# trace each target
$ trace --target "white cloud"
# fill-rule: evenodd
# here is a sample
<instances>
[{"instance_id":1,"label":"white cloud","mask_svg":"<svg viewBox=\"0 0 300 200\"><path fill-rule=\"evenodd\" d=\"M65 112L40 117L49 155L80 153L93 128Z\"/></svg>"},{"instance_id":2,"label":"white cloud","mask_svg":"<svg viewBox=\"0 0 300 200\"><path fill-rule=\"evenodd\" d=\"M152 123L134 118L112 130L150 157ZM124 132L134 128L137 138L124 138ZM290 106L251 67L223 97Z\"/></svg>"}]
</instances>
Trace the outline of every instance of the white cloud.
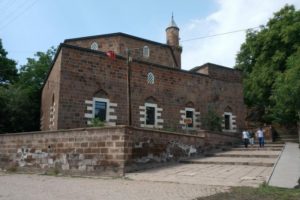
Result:
<instances>
[{"instance_id":1,"label":"white cloud","mask_svg":"<svg viewBox=\"0 0 300 200\"><path fill-rule=\"evenodd\" d=\"M182 63L183 69L190 69L193 67L201 65L205 63L210 62L230 67L233 67L235 63L235 58L240 46L245 40L245 31L230 34L202 39L183 42L187 39L216 34L229 32L231 31L245 29L265 24L272 17L274 12L276 12L286 4L294 4L298 10L300 6L300 0L241 0L215 0L218 7L217 11L202 19L193 19L181 28L181 34L183 50L182 57Z\"/></svg>"}]
</instances>

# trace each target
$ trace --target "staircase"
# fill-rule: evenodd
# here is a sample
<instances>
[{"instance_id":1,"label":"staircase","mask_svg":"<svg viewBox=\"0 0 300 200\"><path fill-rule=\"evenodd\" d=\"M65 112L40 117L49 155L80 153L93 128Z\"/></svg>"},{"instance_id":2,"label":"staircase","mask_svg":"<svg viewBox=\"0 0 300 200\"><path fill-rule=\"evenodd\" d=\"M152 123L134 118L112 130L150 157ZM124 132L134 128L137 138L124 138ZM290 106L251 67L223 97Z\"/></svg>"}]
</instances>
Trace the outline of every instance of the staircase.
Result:
<instances>
[{"instance_id":1,"label":"staircase","mask_svg":"<svg viewBox=\"0 0 300 200\"><path fill-rule=\"evenodd\" d=\"M200 164L207 164L230 165L241 165L256 166L273 167L285 144L275 144L266 144L264 148L260 148L257 144L252 146L248 146L248 149L243 146L237 146L233 148L229 149L221 149L222 151L210 153L205 154L205 156L201 158L192 159L186 160L182 160L181 163Z\"/></svg>"},{"instance_id":2,"label":"staircase","mask_svg":"<svg viewBox=\"0 0 300 200\"><path fill-rule=\"evenodd\" d=\"M277 142L281 142L283 143L288 142L299 143L299 136L295 134L282 134L278 136L277 136L275 140Z\"/></svg>"}]
</instances>

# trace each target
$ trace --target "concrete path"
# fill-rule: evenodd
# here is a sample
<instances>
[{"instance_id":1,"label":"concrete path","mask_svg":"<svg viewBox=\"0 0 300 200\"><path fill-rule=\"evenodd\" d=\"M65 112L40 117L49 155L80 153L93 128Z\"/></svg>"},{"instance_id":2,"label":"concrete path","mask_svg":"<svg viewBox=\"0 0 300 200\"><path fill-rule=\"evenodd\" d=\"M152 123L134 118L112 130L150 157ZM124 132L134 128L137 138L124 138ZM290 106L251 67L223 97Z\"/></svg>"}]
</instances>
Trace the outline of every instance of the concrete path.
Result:
<instances>
[{"instance_id":1,"label":"concrete path","mask_svg":"<svg viewBox=\"0 0 300 200\"><path fill-rule=\"evenodd\" d=\"M80 200L169 200L189 200L211 195L216 193L228 191L229 187L214 186L170 183L166 182L136 181L121 179L109 179L91 178L57 177L38 175L5 174L3 175L0 174L0 200Z\"/></svg>"},{"instance_id":2,"label":"concrete path","mask_svg":"<svg viewBox=\"0 0 300 200\"><path fill-rule=\"evenodd\" d=\"M278 149L282 150L283 145L279 145L268 145L264 148L258 148L256 144L254 147L244 148L240 147L232 149L228 151L215 153L216 154L209 154L210 157L197 158L183 161L183 164L161 168L132 173L128 173L126 177L132 180L162 182L169 182L176 183L209 185L220 186L252 186L256 187L263 182L268 180L272 172L274 166L281 151L278 151ZM276 150L272 149L276 147Z\"/></svg>"},{"instance_id":3,"label":"concrete path","mask_svg":"<svg viewBox=\"0 0 300 200\"><path fill-rule=\"evenodd\" d=\"M272 167L254 166L232 165L205 164L180 164L172 167L168 167L161 169L154 169L141 172L126 174L129 179L142 181L163 182L169 182L183 184L207 185L222 186L257 186L268 179L272 171Z\"/></svg>"},{"instance_id":4,"label":"concrete path","mask_svg":"<svg viewBox=\"0 0 300 200\"><path fill-rule=\"evenodd\" d=\"M269 184L273 186L275 186L287 188L293 188L298 184L298 180L300 177L300 153L299 144L297 143L286 143L286 145L278 162L270 179Z\"/></svg>"}]
</instances>

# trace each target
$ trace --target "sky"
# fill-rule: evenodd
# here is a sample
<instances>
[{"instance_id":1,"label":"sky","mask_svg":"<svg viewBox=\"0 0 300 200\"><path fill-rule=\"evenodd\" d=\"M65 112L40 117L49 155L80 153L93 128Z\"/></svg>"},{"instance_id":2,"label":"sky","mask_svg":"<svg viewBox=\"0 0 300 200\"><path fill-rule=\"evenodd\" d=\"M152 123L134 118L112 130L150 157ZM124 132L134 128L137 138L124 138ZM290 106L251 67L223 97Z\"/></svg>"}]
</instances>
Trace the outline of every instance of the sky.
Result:
<instances>
[{"instance_id":1,"label":"sky","mask_svg":"<svg viewBox=\"0 0 300 200\"><path fill-rule=\"evenodd\" d=\"M188 70L194 67L209 62L229 67L234 67L235 59L241 45L245 40L245 30L263 25L281 8L286 4L293 4L298 10L300 6L300 0L153 0L149 1L139 0L111 0L107 1L99 0L0 0L0 35L4 48L8 53L8 57L17 61L19 67L27 63L27 58L32 58L37 51L46 51L52 46L56 47L66 39L117 32L121 32L162 43L166 42L165 30L169 23L173 11L175 21L180 30L180 43L183 48L182 57L182 68Z\"/></svg>"}]
</instances>

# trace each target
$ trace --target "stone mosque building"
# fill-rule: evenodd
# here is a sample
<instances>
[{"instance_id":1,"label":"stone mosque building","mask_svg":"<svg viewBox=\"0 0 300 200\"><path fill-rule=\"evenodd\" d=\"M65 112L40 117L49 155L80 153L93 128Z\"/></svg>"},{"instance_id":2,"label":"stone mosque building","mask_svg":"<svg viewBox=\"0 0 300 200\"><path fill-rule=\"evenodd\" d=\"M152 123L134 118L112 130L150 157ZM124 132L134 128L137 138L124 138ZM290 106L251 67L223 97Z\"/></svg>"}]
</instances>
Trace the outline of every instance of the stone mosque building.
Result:
<instances>
[{"instance_id":1,"label":"stone mosque building","mask_svg":"<svg viewBox=\"0 0 300 200\"><path fill-rule=\"evenodd\" d=\"M210 63L195 67L188 71L181 69L181 58L182 48L179 44L179 29L172 16L171 22L166 29L166 44L153 41L122 33L115 33L77 38L65 40L59 47L42 90L41 121L41 130L53 130L86 127L91 124L93 118L98 118L108 126L125 125L136 127L178 131L203 129L201 122L207 115L209 108L213 109L218 115L223 117L222 129L227 132L236 132L244 127L244 122L246 110L243 100L242 76L240 71Z\"/></svg>"}]
</instances>

